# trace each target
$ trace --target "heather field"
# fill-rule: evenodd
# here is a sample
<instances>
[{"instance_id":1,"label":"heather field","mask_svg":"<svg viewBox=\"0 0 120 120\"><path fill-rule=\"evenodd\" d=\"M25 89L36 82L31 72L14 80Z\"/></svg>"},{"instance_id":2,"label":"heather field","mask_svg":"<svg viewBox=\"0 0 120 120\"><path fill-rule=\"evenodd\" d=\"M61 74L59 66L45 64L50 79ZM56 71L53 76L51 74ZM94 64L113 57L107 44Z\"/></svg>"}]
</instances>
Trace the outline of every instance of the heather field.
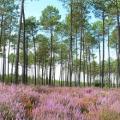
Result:
<instances>
[{"instance_id":1,"label":"heather field","mask_svg":"<svg viewBox=\"0 0 120 120\"><path fill-rule=\"evenodd\" d=\"M21 85L15 86L17 85L8 85L0 84L0 120L120 120L120 90L118 89L109 89L111 90L96 88L71 88L63 87L62 88L56 87L38 87Z\"/></svg>"}]
</instances>

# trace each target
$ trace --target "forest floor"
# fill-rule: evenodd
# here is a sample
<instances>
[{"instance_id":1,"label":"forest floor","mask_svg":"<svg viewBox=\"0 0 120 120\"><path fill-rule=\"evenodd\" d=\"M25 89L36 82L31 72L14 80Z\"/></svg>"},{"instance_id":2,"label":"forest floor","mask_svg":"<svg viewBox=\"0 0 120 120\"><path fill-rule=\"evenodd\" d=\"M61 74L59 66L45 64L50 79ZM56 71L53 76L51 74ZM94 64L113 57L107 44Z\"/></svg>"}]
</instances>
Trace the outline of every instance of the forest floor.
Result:
<instances>
[{"instance_id":1,"label":"forest floor","mask_svg":"<svg viewBox=\"0 0 120 120\"><path fill-rule=\"evenodd\" d=\"M51 87L45 86L47 87L41 87L37 86L37 87L32 86L18 85L19 86L13 85L5 85L1 83L0 84L0 120L120 120L120 89L110 89L90 88L78 88L72 87L74 88L61 87L63 88L57 87Z\"/></svg>"}]
</instances>

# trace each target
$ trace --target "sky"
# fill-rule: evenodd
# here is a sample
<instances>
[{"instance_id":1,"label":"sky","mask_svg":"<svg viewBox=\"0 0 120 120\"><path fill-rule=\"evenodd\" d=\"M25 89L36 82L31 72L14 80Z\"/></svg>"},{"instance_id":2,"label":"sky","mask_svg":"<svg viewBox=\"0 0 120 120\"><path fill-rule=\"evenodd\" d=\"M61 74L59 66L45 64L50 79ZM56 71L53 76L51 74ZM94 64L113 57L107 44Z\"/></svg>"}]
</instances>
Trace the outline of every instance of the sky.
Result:
<instances>
[{"instance_id":1,"label":"sky","mask_svg":"<svg viewBox=\"0 0 120 120\"><path fill-rule=\"evenodd\" d=\"M25 5L25 11L26 17L33 16L37 18L39 21L41 14L41 12L49 5L51 5L57 8L58 8L59 11L61 16L62 21L64 19L66 14L67 14L67 11L63 5L63 3L58 0L36 0L30 1L32 0L26 0Z\"/></svg>"}]
</instances>

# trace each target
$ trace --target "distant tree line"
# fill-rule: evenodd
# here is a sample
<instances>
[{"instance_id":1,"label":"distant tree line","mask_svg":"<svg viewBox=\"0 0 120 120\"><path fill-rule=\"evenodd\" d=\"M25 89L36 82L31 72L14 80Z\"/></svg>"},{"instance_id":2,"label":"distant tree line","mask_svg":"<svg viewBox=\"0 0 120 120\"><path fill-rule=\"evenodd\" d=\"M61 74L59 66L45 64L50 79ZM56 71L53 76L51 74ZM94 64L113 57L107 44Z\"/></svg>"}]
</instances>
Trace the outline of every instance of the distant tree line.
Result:
<instances>
[{"instance_id":1,"label":"distant tree line","mask_svg":"<svg viewBox=\"0 0 120 120\"><path fill-rule=\"evenodd\" d=\"M48 6L43 10L39 20L32 16L26 19L25 10L25 0L18 1L12 0L0 0L0 48L1 67L2 71L0 77L0 81L7 83L13 83L17 84L20 83L27 84L59 86L86 86L111 87L120 87L120 13L120 0L58 0L61 1L68 11L68 13L63 21L61 21L61 16L58 9L52 6ZM59 79L56 79L56 67L60 66ZM93 16L98 19L93 22L91 20ZM113 54L112 51L114 51L116 58L113 58ZM33 77L30 77L31 72L28 72L32 70ZM20 76L20 67L23 73ZM105 59L107 56L107 60Z\"/></svg>"}]
</instances>

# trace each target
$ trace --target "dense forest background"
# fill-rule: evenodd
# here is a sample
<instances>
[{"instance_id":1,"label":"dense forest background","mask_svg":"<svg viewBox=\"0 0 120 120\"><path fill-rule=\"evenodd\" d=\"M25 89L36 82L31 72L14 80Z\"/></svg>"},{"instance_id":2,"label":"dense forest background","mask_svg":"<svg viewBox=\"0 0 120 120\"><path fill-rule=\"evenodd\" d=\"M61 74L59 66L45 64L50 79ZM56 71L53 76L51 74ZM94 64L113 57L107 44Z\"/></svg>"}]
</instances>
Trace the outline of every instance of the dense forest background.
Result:
<instances>
[{"instance_id":1,"label":"dense forest background","mask_svg":"<svg viewBox=\"0 0 120 120\"><path fill-rule=\"evenodd\" d=\"M47 6L43 11L38 21L34 15L26 19L25 8L26 0L0 0L0 58L1 62L0 69L1 69L0 78L1 81L7 83L19 83L40 85L67 86L86 86L113 87L120 87L120 18L120 0L60 0L65 8L69 12L64 19L65 20L61 20L61 16L57 7L51 6ZM91 21L93 16L97 19L93 22ZM40 4L40 1L37 2Z\"/></svg>"}]
</instances>

